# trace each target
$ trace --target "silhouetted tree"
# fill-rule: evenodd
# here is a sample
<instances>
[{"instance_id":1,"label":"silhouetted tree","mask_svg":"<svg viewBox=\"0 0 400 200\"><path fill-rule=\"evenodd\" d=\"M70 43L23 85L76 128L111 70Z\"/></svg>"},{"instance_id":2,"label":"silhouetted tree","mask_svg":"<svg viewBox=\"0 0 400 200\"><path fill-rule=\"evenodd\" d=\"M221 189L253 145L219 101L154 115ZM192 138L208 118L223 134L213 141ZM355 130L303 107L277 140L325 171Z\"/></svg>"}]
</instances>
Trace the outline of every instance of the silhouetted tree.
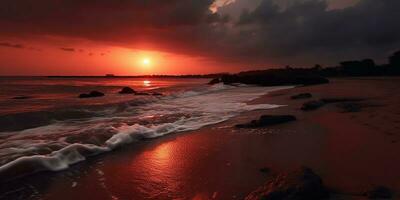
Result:
<instances>
[{"instance_id":1,"label":"silhouetted tree","mask_svg":"<svg viewBox=\"0 0 400 200\"><path fill-rule=\"evenodd\" d=\"M376 66L374 60L370 59L365 59L361 61L361 63L362 67L373 68Z\"/></svg>"},{"instance_id":2,"label":"silhouetted tree","mask_svg":"<svg viewBox=\"0 0 400 200\"><path fill-rule=\"evenodd\" d=\"M395 67L400 67L400 50L398 51L397 51L390 56L389 59L389 63L392 67L397 66Z\"/></svg>"},{"instance_id":3,"label":"silhouetted tree","mask_svg":"<svg viewBox=\"0 0 400 200\"><path fill-rule=\"evenodd\" d=\"M344 75L357 76L371 75L374 73L375 63L372 59L365 59L361 61L345 61L340 63L344 73L346 74Z\"/></svg>"},{"instance_id":4,"label":"silhouetted tree","mask_svg":"<svg viewBox=\"0 0 400 200\"><path fill-rule=\"evenodd\" d=\"M322 66L318 64L316 64L313 68L313 69L318 71L322 69Z\"/></svg>"}]
</instances>

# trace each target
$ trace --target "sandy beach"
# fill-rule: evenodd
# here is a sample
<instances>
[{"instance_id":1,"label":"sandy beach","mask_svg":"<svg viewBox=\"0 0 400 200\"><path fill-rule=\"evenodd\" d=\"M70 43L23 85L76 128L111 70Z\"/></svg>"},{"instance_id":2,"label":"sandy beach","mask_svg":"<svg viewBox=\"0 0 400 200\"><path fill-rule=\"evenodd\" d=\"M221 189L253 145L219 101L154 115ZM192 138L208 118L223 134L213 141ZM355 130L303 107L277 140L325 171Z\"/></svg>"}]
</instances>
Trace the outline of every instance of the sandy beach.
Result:
<instances>
[{"instance_id":1,"label":"sandy beach","mask_svg":"<svg viewBox=\"0 0 400 200\"><path fill-rule=\"evenodd\" d=\"M396 93L400 82L400 78L354 78L332 79L330 84L310 86L272 92L249 103L262 103L288 105L280 108L247 112L228 121L197 130L175 134L126 146L110 153L89 158L86 162L79 163L66 170L58 172L43 172L1 184L0 199L169 199L242 199L265 182L271 174L260 172L261 168L268 167L273 173L289 170L299 166L306 166L314 170L322 179L327 187L332 193L332 199L364 199L361 195L366 189L374 185L382 185L390 188L396 193L400 192L400 160L398 156L400 152L400 137L398 133L400 126L400 94ZM329 97L340 98L361 98L361 110L357 112L344 112L338 103L328 104L314 111L303 111L299 109L305 101ZM236 129L234 125L255 119L264 114L290 114L296 116L296 121L264 128L248 129ZM307 91L313 95L312 99L290 100L290 96Z\"/></svg>"}]
</instances>

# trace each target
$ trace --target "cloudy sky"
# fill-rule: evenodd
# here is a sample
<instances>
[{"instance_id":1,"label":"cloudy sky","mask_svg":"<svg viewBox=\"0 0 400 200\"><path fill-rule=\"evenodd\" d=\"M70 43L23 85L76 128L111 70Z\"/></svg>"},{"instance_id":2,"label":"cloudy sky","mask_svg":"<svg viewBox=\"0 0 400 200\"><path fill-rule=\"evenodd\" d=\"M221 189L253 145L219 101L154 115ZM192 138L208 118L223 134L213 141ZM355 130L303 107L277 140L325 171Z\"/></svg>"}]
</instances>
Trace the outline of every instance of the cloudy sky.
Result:
<instances>
[{"instance_id":1,"label":"cloudy sky","mask_svg":"<svg viewBox=\"0 0 400 200\"><path fill-rule=\"evenodd\" d=\"M168 0L15 0L1 0L0 7L0 75L101 75L108 73L123 75L152 74L180 74L226 72L284 66L311 66L317 63L325 65L333 65L342 60L372 58L384 63L388 54L400 48L400 23L399 0ZM144 60L151 61L145 64Z\"/></svg>"}]
</instances>

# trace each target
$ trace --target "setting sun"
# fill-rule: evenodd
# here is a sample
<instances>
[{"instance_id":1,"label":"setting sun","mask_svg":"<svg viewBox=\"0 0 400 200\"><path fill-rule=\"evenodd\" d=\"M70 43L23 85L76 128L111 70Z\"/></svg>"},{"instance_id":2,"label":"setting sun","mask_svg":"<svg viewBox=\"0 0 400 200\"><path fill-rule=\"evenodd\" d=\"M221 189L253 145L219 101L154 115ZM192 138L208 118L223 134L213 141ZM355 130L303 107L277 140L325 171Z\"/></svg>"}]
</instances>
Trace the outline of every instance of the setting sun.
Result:
<instances>
[{"instance_id":1,"label":"setting sun","mask_svg":"<svg viewBox=\"0 0 400 200\"><path fill-rule=\"evenodd\" d=\"M144 58L142 62L144 66L145 65L150 65L151 62L150 59L146 58Z\"/></svg>"}]
</instances>

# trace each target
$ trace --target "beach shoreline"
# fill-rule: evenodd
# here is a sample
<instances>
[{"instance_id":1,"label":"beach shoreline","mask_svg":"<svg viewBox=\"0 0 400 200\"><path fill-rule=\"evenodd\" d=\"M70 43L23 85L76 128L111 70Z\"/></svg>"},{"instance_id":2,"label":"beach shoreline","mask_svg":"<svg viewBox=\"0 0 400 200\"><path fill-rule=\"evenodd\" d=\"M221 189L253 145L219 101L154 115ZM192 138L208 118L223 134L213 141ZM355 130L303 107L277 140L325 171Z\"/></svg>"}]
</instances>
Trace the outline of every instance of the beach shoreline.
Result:
<instances>
[{"instance_id":1,"label":"beach shoreline","mask_svg":"<svg viewBox=\"0 0 400 200\"><path fill-rule=\"evenodd\" d=\"M396 158L400 151L398 129L400 125L398 118L400 114L400 95L393 93L400 82L398 78L383 79L382 78L352 78L332 79L331 83L276 91L248 103L251 104L266 103L270 104L287 105L279 108L247 112L221 123L205 127L198 130L169 135L128 146L107 154L94 157L60 172L45 172L12 181L2 190L0 198L43 199L84 199L88 198L101 199L242 199L268 179L269 175L259 170L266 167L275 172L285 171L300 166L310 167L321 177L334 196L347 199L359 199L363 191L372 185L384 185L396 192L400 192L400 181L395 177L400 177L400 160ZM326 105L317 110L305 112L299 109L303 103L311 99L332 98L361 98L364 105L359 112L345 112L336 104ZM237 124L256 119L263 114L273 114L277 115L288 114L296 116L296 121L264 128L248 129L240 129L232 128ZM308 91L314 96L310 99L291 100L290 96Z\"/></svg>"}]
</instances>

